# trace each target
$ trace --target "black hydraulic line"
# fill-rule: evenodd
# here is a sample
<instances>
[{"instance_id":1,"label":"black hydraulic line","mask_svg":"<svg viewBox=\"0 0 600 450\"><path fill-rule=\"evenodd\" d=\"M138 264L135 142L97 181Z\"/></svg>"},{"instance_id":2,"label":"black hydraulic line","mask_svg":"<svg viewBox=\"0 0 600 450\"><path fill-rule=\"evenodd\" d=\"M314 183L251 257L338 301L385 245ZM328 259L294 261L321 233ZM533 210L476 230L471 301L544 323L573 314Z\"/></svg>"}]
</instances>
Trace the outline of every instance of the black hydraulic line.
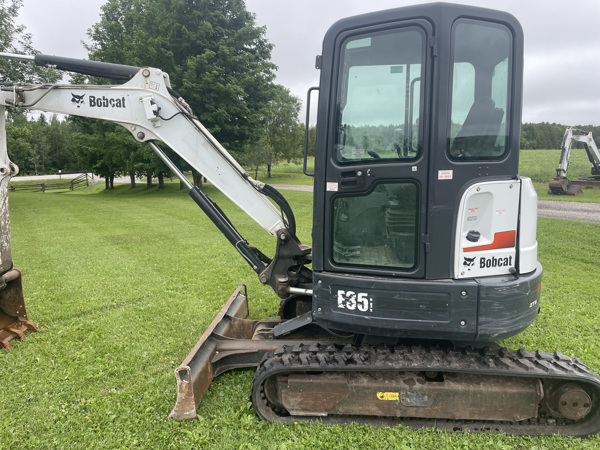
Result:
<instances>
[{"instance_id":1,"label":"black hydraulic line","mask_svg":"<svg viewBox=\"0 0 600 450\"><path fill-rule=\"evenodd\" d=\"M175 90L168 86L167 85L167 89L170 95L174 97L176 100L180 98L182 98Z\"/></svg>"},{"instance_id":2,"label":"black hydraulic line","mask_svg":"<svg viewBox=\"0 0 600 450\"><path fill-rule=\"evenodd\" d=\"M264 194L270 198L280 207L284 214L287 220L287 228L291 235L296 236L296 224L295 217L291 208L284 196L271 186L265 184L261 191Z\"/></svg>"},{"instance_id":3,"label":"black hydraulic line","mask_svg":"<svg viewBox=\"0 0 600 450\"><path fill-rule=\"evenodd\" d=\"M86 75L121 80L130 80L140 69L140 67L86 60L54 56L50 55L37 54L34 58L35 63L39 66L56 68L56 69L78 73Z\"/></svg>"},{"instance_id":4,"label":"black hydraulic line","mask_svg":"<svg viewBox=\"0 0 600 450\"><path fill-rule=\"evenodd\" d=\"M243 239L239 233L216 204L195 185L187 192L190 196L217 227L248 263L257 274L262 273L266 267L259 256L254 252L247 242Z\"/></svg>"}]
</instances>

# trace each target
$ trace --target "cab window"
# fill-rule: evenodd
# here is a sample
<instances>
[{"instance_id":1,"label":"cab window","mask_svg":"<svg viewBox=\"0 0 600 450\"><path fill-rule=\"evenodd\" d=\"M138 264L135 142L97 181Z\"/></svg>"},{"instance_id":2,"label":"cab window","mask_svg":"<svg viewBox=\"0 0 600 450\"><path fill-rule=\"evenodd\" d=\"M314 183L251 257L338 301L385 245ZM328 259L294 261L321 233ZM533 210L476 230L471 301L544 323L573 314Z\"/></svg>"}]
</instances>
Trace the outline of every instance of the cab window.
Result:
<instances>
[{"instance_id":1,"label":"cab window","mask_svg":"<svg viewBox=\"0 0 600 450\"><path fill-rule=\"evenodd\" d=\"M448 129L448 153L452 159L465 161L502 159L508 151L509 122L508 113L508 101L510 89L509 78L511 67L510 57L511 41L510 32L502 25L472 21L463 21L455 25L453 33L453 62L452 71L450 123Z\"/></svg>"},{"instance_id":2,"label":"cab window","mask_svg":"<svg viewBox=\"0 0 600 450\"><path fill-rule=\"evenodd\" d=\"M333 237L332 248L333 262L339 265L393 269L403 271L413 270L418 265L418 241L419 189L417 184L411 181L398 181L377 184L372 191L361 195L341 195L334 198L333 205Z\"/></svg>"}]
</instances>

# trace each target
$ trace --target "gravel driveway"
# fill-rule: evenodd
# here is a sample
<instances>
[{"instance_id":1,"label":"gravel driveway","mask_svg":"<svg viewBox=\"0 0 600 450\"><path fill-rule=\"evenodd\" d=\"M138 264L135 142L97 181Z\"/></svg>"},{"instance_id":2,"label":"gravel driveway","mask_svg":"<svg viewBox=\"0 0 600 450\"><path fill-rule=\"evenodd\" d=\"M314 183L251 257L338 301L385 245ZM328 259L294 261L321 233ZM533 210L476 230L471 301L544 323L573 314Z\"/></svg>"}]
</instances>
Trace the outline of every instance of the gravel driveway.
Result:
<instances>
[{"instance_id":1,"label":"gravel driveway","mask_svg":"<svg viewBox=\"0 0 600 450\"><path fill-rule=\"evenodd\" d=\"M600 223L600 204L594 203L584 203L564 201L546 201L538 200L538 216L591 222Z\"/></svg>"}]
</instances>

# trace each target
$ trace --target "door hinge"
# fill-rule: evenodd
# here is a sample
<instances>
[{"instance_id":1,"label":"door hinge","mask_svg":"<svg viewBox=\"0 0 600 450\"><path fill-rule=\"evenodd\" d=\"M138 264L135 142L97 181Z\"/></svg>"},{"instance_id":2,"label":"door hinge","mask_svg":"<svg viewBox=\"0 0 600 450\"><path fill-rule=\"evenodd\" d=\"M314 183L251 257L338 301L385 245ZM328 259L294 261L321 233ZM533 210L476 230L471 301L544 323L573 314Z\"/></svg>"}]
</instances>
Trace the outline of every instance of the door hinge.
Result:
<instances>
[{"instance_id":1,"label":"door hinge","mask_svg":"<svg viewBox=\"0 0 600 450\"><path fill-rule=\"evenodd\" d=\"M430 252L430 237L428 234L424 234L423 236L422 234L422 241L424 245L425 254Z\"/></svg>"},{"instance_id":2,"label":"door hinge","mask_svg":"<svg viewBox=\"0 0 600 450\"><path fill-rule=\"evenodd\" d=\"M431 36L430 38L429 36L429 45L432 49L432 53L433 57L437 57L438 55L438 51L437 44L435 36Z\"/></svg>"},{"instance_id":3,"label":"door hinge","mask_svg":"<svg viewBox=\"0 0 600 450\"><path fill-rule=\"evenodd\" d=\"M315 64L315 68L317 69L321 69L322 65L322 55L317 55L316 57Z\"/></svg>"}]
</instances>

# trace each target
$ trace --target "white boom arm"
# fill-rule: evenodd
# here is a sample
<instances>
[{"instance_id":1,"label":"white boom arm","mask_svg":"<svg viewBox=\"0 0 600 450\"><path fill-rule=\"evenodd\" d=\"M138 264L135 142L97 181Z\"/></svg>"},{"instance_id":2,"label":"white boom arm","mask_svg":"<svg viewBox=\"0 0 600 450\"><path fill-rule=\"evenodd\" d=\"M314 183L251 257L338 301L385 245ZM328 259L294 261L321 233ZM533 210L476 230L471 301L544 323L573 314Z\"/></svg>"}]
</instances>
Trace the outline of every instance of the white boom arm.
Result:
<instances>
[{"instance_id":1,"label":"white boom arm","mask_svg":"<svg viewBox=\"0 0 600 450\"><path fill-rule=\"evenodd\" d=\"M183 99L175 99L171 94L168 74L156 68L141 68L127 83L120 85L28 85L4 86L0 92L0 105L14 106L28 109L101 119L120 124L132 133L135 139L141 142L152 141L161 141L165 143L266 230L274 235L286 228L281 212L258 190L263 184L252 179L233 158L193 115Z\"/></svg>"}]
</instances>

